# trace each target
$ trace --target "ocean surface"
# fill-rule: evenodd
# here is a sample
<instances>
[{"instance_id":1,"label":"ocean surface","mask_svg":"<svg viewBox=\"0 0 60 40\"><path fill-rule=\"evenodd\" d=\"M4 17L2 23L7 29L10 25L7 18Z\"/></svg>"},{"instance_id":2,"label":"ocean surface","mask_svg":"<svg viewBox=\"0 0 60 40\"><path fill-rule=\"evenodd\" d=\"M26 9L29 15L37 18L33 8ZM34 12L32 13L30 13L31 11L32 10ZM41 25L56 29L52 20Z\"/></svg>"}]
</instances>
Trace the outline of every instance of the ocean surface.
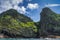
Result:
<instances>
[{"instance_id":1,"label":"ocean surface","mask_svg":"<svg viewBox=\"0 0 60 40\"><path fill-rule=\"evenodd\" d=\"M60 40L60 38L42 38L38 39L32 38L25 38L27 39L21 38L0 38L0 40Z\"/></svg>"}]
</instances>

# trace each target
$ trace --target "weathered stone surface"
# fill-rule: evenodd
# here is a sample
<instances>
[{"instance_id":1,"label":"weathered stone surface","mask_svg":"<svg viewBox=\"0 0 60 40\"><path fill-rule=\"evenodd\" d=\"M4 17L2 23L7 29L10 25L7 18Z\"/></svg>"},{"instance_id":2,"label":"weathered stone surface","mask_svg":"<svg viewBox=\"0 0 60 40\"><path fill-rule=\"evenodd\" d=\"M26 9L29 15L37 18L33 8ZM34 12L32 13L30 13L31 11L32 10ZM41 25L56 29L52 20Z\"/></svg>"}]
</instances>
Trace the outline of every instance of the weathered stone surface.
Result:
<instances>
[{"instance_id":1,"label":"weathered stone surface","mask_svg":"<svg viewBox=\"0 0 60 40\"><path fill-rule=\"evenodd\" d=\"M48 36L49 34L53 34L53 35L59 35L60 32L59 31L60 30L60 14L57 14L54 12L52 10L46 7L46 8L43 8L42 12L40 14L41 16L40 17L42 18L40 19L40 26L42 31L43 31L41 32L42 34L47 34ZM43 32L43 33L42 33Z\"/></svg>"}]
</instances>

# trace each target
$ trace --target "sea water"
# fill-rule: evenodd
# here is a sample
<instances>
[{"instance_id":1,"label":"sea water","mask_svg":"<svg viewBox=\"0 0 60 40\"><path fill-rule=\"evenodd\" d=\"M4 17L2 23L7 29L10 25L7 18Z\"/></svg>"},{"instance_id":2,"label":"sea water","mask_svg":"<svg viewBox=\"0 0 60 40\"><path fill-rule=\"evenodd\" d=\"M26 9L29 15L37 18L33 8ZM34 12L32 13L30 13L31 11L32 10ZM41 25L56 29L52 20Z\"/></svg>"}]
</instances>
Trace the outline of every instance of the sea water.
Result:
<instances>
[{"instance_id":1,"label":"sea water","mask_svg":"<svg viewBox=\"0 0 60 40\"><path fill-rule=\"evenodd\" d=\"M60 40L60 38L38 38L40 39L32 38L0 38L0 40Z\"/></svg>"}]
</instances>

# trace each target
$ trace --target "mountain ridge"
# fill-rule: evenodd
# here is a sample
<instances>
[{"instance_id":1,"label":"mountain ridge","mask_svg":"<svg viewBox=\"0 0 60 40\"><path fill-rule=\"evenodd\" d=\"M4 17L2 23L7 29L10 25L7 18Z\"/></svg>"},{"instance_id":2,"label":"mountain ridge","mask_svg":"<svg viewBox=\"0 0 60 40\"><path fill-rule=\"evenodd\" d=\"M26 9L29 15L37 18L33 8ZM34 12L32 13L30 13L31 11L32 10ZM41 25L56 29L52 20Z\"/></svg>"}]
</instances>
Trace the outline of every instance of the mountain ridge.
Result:
<instances>
[{"instance_id":1,"label":"mountain ridge","mask_svg":"<svg viewBox=\"0 0 60 40\"><path fill-rule=\"evenodd\" d=\"M60 31L59 33L60 29L60 15L55 13L56 12L53 12L50 8L46 7L44 8L43 8L40 14L40 20L41 21L35 22L30 18L25 15L18 13L17 11L13 9L7 10L7 11L0 14L0 33L1 33L10 37L16 38L20 37L18 38L40 38L42 35L42 37L46 36L44 37L51 35L56 35L60 36Z\"/></svg>"},{"instance_id":2,"label":"mountain ridge","mask_svg":"<svg viewBox=\"0 0 60 40\"><path fill-rule=\"evenodd\" d=\"M9 9L11 10L7 10L7 11L0 14L1 15L0 18L1 19L0 22L0 26L1 30L0 28L0 33L4 33L2 34L12 37L28 37L29 38L30 37L35 37L37 35L35 34L37 31L37 26L36 28L35 24L32 19L24 15L19 13L15 10L13 9ZM33 36L33 35L34 35L35 36Z\"/></svg>"},{"instance_id":3,"label":"mountain ridge","mask_svg":"<svg viewBox=\"0 0 60 40\"><path fill-rule=\"evenodd\" d=\"M51 35L59 35L59 31L58 30L60 29L59 27L60 25L60 20L59 22L60 18L60 15L55 13L56 12L54 12L49 8L45 7L47 8L43 8L41 14L40 12L41 17L40 15L41 18L40 23L40 27L41 31L42 31L40 35L41 35L45 34L46 36ZM58 29L58 28L59 28L59 29Z\"/></svg>"}]
</instances>

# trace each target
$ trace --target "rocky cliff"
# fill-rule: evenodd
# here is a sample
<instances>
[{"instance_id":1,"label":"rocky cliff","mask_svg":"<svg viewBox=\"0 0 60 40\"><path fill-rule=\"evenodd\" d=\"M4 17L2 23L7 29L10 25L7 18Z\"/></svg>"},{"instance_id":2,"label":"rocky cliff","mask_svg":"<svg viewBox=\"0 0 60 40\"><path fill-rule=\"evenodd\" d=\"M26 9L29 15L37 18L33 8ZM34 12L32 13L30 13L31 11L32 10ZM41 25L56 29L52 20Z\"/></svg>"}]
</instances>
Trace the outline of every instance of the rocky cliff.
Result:
<instances>
[{"instance_id":1,"label":"rocky cliff","mask_svg":"<svg viewBox=\"0 0 60 40\"><path fill-rule=\"evenodd\" d=\"M13 9L7 10L7 11L0 14L0 34L3 34L8 36L9 37L17 37L22 38L20 37L25 38L35 38L36 37L37 38L42 36L55 35L59 35L60 37L60 14L57 14L51 10L52 9L45 7L47 8L43 8L40 14L40 21L38 22L32 22L34 21L30 18L24 15L19 13L15 10Z\"/></svg>"},{"instance_id":2,"label":"rocky cliff","mask_svg":"<svg viewBox=\"0 0 60 40\"><path fill-rule=\"evenodd\" d=\"M44 34L49 35L60 35L59 32L60 34L59 29L60 31L60 14L57 14L51 10L52 9L45 7L47 8L43 8L41 14L40 12L41 17L40 15L41 20L40 18L40 22L41 32L42 30L41 34L44 35L42 34L46 35Z\"/></svg>"}]
</instances>

